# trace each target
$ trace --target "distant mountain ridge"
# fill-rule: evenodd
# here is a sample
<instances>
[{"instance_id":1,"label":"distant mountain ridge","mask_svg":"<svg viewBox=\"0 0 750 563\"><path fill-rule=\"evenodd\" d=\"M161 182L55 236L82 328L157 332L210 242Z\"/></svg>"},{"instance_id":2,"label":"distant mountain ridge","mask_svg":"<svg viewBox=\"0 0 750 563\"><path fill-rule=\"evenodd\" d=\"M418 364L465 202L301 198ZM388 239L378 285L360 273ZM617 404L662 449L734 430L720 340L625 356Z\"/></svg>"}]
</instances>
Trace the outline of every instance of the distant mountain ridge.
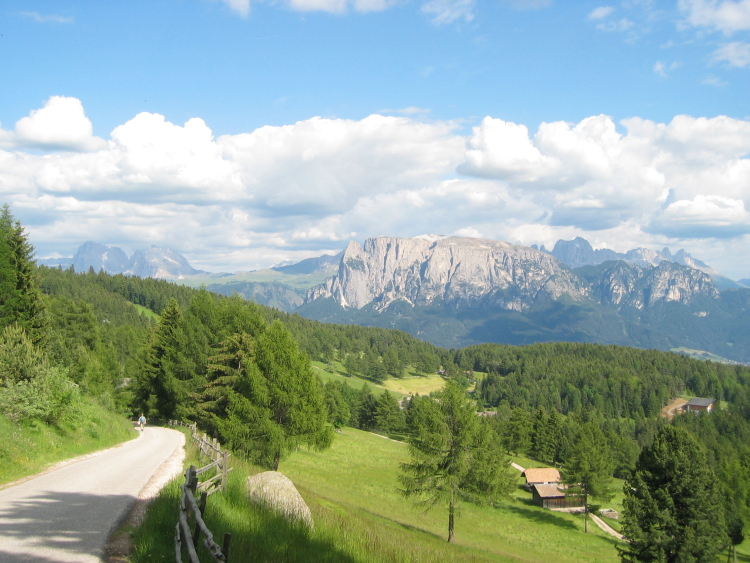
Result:
<instances>
[{"instance_id":1,"label":"distant mountain ridge","mask_svg":"<svg viewBox=\"0 0 750 563\"><path fill-rule=\"evenodd\" d=\"M118 274L174 280L209 274L203 271L193 268L183 256L171 249L164 249L154 245L145 251L136 250L130 258L120 247L102 245L90 240L80 246L74 257L67 259L39 259L37 263L48 266L73 267L76 272L85 272L92 268L95 272L103 271L112 275Z\"/></svg>"},{"instance_id":2,"label":"distant mountain ridge","mask_svg":"<svg viewBox=\"0 0 750 563\"><path fill-rule=\"evenodd\" d=\"M343 253L337 274L322 285L308 291L307 302L332 296L342 307L353 307L359 309L374 301L376 310L383 310L396 300L403 300L413 305L424 305L437 301L475 305L488 304L511 310L523 310L538 298L557 299L564 295L573 300L586 299L589 290L570 271L548 255L540 251L499 241L452 237L424 237L411 238L381 237L367 239L363 247L352 241Z\"/></svg>"},{"instance_id":3,"label":"distant mountain ridge","mask_svg":"<svg viewBox=\"0 0 750 563\"><path fill-rule=\"evenodd\" d=\"M573 264L589 261L587 265L571 268L551 252L497 241L456 237L425 236L412 238L382 237L367 239L363 245L351 241L343 254L336 275L307 291L304 305L296 310L300 315L320 321L398 328L441 346L457 347L484 342L523 344L544 341L572 341L608 343L664 349L704 350L740 362L750 362L750 289L739 287L719 291L708 266L683 251L676 254L639 249L626 255L627 261L614 252L595 252L583 239L559 246Z\"/></svg>"},{"instance_id":4,"label":"distant mountain ridge","mask_svg":"<svg viewBox=\"0 0 750 563\"><path fill-rule=\"evenodd\" d=\"M551 254L544 251L499 241L459 237L422 236L413 238L381 237L367 239L363 246L351 241L342 255L337 274L324 283L309 290L305 303L332 297L342 308L361 309L371 303L375 311L383 311L396 301L403 301L412 306L440 303L451 305L475 307L489 307L520 312L531 308L538 302L564 300L575 303L592 303L643 308L660 301L690 304L699 296L717 299L719 292L709 275L697 269L662 259L655 267L643 258L639 264L621 260L597 262L596 278L580 276Z\"/></svg>"},{"instance_id":5,"label":"distant mountain ridge","mask_svg":"<svg viewBox=\"0 0 750 563\"><path fill-rule=\"evenodd\" d=\"M710 276L720 290L747 286L741 282L736 282L723 275L700 260L694 258L682 248L673 255L668 247L660 251L644 248L636 248L623 253L617 252L610 249L594 249L588 241L580 236L570 241L558 240L553 249L549 251L542 245L540 250L554 256L573 269L585 266L596 265L609 261L615 261L620 260L640 266L657 266L663 261L679 264L702 271Z\"/></svg>"}]
</instances>

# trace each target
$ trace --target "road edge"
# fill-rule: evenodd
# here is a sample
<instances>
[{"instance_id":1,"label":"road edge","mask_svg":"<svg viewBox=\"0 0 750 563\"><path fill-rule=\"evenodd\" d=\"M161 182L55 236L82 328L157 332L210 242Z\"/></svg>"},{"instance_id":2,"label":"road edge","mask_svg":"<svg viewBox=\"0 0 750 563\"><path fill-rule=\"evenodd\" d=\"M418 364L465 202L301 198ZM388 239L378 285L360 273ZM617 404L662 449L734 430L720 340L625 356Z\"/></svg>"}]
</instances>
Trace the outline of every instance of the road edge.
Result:
<instances>
[{"instance_id":1,"label":"road edge","mask_svg":"<svg viewBox=\"0 0 750 563\"><path fill-rule=\"evenodd\" d=\"M126 513L111 530L104 547L104 560L108 563L126 563L130 561L129 557L132 551L132 530L140 525L144 518L149 504L158 494L160 490L173 479L182 473L185 456L185 447L186 441L184 433L174 430L180 434L181 439L177 446L168 459L158 468L149 481L139 493Z\"/></svg>"}]
</instances>

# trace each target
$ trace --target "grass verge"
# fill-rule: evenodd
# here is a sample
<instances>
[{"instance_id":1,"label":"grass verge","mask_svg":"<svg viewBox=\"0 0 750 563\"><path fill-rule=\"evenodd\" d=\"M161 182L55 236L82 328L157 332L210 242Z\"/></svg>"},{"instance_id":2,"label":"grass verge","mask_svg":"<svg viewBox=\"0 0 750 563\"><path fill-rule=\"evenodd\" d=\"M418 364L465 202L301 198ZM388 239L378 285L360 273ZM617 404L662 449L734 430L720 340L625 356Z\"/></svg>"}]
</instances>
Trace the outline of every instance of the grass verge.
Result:
<instances>
[{"instance_id":1,"label":"grass verge","mask_svg":"<svg viewBox=\"0 0 750 563\"><path fill-rule=\"evenodd\" d=\"M38 421L14 423L0 415L0 435L4 437L0 442L0 485L40 472L54 463L116 445L137 436L132 424L123 417L104 408L93 400L82 399L78 410L72 420L58 426L50 426Z\"/></svg>"}]
</instances>

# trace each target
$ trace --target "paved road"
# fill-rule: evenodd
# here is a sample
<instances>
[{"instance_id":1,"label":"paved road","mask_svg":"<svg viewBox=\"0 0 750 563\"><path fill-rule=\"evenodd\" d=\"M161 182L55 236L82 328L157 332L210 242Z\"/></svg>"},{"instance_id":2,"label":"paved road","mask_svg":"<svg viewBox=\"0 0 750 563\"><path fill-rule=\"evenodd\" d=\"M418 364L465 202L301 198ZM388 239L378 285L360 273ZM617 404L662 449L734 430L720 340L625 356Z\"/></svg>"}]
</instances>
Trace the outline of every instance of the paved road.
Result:
<instances>
[{"instance_id":1,"label":"paved road","mask_svg":"<svg viewBox=\"0 0 750 563\"><path fill-rule=\"evenodd\" d=\"M174 430L147 427L138 438L38 477L0 491L0 563L39 563L100 562L108 535L127 513L137 496L157 470L181 444L182 435Z\"/></svg>"}]
</instances>

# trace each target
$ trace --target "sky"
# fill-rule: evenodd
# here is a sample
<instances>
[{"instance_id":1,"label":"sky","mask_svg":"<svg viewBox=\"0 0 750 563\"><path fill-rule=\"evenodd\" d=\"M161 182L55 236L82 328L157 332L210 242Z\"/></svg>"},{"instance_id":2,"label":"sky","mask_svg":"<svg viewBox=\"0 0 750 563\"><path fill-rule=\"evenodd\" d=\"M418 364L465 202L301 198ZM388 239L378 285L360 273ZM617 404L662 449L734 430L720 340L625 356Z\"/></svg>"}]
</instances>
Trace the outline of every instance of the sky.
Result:
<instances>
[{"instance_id":1,"label":"sky","mask_svg":"<svg viewBox=\"0 0 750 563\"><path fill-rule=\"evenodd\" d=\"M548 0L133 0L126 2L5 0L0 7L0 198L25 225L39 257L71 256L85 240L120 247L128 253L156 244L184 254L194 267L211 271L241 271L338 251L350 241L381 235L408 237L431 234L479 237L551 248L558 239L587 238L595 248L683 248L733 279L750 278L750 0L702 0L601 2Z\"/></svg>"}]
</instances>

